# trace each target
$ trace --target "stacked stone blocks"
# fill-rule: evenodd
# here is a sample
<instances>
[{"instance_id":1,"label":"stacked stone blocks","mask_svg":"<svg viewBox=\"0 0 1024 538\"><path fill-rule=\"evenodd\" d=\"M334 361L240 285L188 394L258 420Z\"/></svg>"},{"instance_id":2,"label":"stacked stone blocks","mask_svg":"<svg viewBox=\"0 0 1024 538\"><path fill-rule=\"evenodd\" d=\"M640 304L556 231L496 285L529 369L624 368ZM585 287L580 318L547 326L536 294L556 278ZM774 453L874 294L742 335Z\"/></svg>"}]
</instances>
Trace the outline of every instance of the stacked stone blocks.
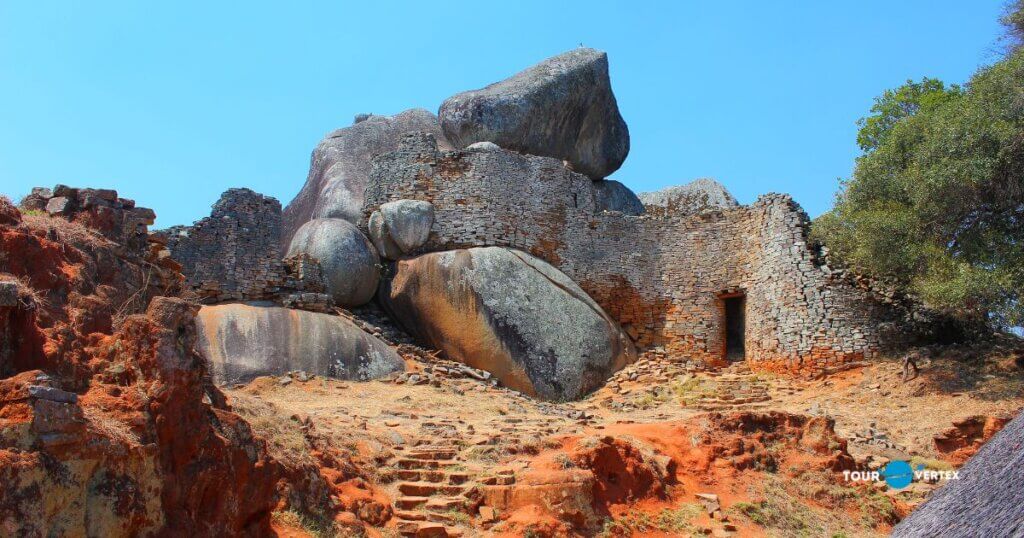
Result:
<instances>
[{"instance_id":1,"label":"stacked stone blocks","mask_svg":"<svg viewBox=\"0 0 1024 538\"><path fill-rule=\"evenodd\" d=\"M189 286L207 303L274 300L286 306L324 312L334 307L330 298L324 291L323 276L316 260L300 255L283 260L280 248L282 215L280 203L275 199L244 188L227 190L214 205L210 216L202 219L191 226L176 226L161 232L172 257L181 264Z\"/></svg>"},{"instance_id":2,"label":"stacked stone blocks","mask_svg":"<svg viewBox=\"0 0 1024 538\"><path fill-rule=\"evenodd\" d=\"M658 213L638 216L596 211L591 179L567 169L561 161L497 149L440 152L428 133L408 134L397 151L376 157L364 203L363 229L370 214L382 203L402 199L427 200L434 205L436 218L426 250L445 250L478 246L506 246L521 249L549 261L573 279L622 325L641 349L662 348L673 356L710 365L725 364L724 295L742 293L746 298L746 357L759 367L802 371L827 370L869 357L896 343L886 336L901 331L884 331L886 324L901 323L904 316L866 290L850 284L825 264L807 239L808 217L787 195L767 194L749 206L691 214Z\"/></svg>"}]
</instances>

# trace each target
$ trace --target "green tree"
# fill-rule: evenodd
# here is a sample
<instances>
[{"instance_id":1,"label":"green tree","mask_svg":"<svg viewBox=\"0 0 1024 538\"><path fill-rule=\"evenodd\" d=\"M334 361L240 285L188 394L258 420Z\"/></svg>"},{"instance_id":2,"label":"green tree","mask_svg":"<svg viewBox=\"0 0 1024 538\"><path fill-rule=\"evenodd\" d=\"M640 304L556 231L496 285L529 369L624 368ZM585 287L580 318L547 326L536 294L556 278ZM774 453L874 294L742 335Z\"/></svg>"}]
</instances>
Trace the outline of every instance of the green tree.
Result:
<instances>
[{"instance_id":1,"label":"green tree","mask_svg":"<svg viewBox=\"0 0 1024 538\"><path fill-rule=\"evenodd\" d=\"M1006 28L1011 50L1019 48L1024 41L1024 0L1014 0L1008 4L1005 14L1001 19L1002 23Z\"/></svg>"},{"instance_id":2,"label":"green tree","mask_svg":"<svg viewBox=\"0 0 1024 538\"><path fill-rule=\"evenodd\" d=\"M976 73L964 88L949 87L934 79L908 83L879 97L869 116L859 122L858 142L865 152L858 158L852 178L844 182L833 210L816 220L813 231L841 260L867 273L896 279L918 293L930 305L964 313L986 314L997 327L1024 323L1024 306L1021 294L1024 289L1024 49L1019 48L999 62Z\"/></svg>"},{"instance_id":3,"label":"green tree","mask_svg":"<svg viewBox=\"0 0 1024 538\"><path fill-rule=\"evenodd\" d=\"M875 103L871 109L871 115L857 121L859 128L857 141L862 150L869 151L876 149L884 140L896 123L923 110L927 112L940 106L960 93L960 88L955 85L948 90L940 79L924 78L918 83L909 80L902 86L893 90L886 90L883 95L875 99Z\"/></svg>"}]
</instances>

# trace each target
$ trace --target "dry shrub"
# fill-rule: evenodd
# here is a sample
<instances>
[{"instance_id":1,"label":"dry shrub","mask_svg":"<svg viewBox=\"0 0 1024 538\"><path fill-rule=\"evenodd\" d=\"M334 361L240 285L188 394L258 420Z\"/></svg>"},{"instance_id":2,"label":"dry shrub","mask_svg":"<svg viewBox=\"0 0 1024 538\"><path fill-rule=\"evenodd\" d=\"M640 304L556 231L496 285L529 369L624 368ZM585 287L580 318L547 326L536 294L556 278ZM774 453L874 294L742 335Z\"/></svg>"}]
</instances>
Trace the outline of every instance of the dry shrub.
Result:
<instances>
[{"instance_id":1,"label":"dry shrub","mask_svg":"<svg viewBox=\"0 0 1024 538\"><path fill-rule=\"evenodd\" d=\"M20 277L7 273L0 273L0 281L14 281L16 285L18 296L22 306L28 309L32 309L46 306L46 297L39 291L32 287L28 278L24 276Z\"/></svg>"}]
</instances>

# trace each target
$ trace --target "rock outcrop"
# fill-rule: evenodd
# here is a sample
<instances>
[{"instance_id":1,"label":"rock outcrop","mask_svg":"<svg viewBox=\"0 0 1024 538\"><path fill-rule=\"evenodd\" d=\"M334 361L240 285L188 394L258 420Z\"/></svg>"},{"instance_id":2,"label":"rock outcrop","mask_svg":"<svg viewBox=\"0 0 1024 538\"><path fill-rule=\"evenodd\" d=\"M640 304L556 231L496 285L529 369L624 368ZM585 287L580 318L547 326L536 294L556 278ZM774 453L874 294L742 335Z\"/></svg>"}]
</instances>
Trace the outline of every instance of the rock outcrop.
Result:
<instances>
[{"instance_id":1,"label":"rock outcrop","mask_svg":"<svg viewBox=\"0 0 1024 538\"><path fill-rule=\"evenodd\" d=\"M37 211L80 224L112 241L123 244L134 250L145 248L147 241L147 227L153 224L156 216L152 209L136 206L134 200L119 197L116 191L109 189L75 188L64 185L56 185L53 189L36 187L19 204L24 210Z\"/></svg>"},{"instance_id":2,"label":"rock outcrop","mask_svg":"<svg viewBox=\"0 0 1024 538\"><path fill-rule=\"evenodd\" d=\"M636 216L644 213L644 205L635 193L620 182L611 180L594 181L594 198L596 211L616 211L627 215Z\"/></svg>"},{"instance_id":3,"label":"rock outcrop","mask_svg":"<svg viewBox=\"0 0 1024 538\"><path fill-rule=\"evenodd\" d=\"M104 192L107 205L86 203L78 190L77 205L52 215L26 214L23 221L0 225L0 259L0 280L19 282L19 303L0 309L0 458L0 534L14 536L73 536L226 535L269 536L271 511L276 507L280 469L268 455L264 444L226 404L224 396L210 383L204 360L195 353L195 307L180 299L158 296L179 291L183 276L161 262L150 250L125 247L145 239L145 229L137 227L132 204ZM0 200L0 214L9 214L4 202ZM131 224L129 231L111 224Z\"/></svg>"},{"instance_id":4,"label":"rock outcrop","mask_svg":"<svg viewBox=\"0 0 1024 538\"><path fill-rule=\"evenodd\" d=\"M672 215L690 215L710 211L735 208L739 206L738 202L721 183L709 178L702 178L683 185L670 187L654 192L641 193L638 197L648 211Z\"/></svg>"},{"instance_id":5,"label":"rock outcrop","mask_svg":"<svg viewBox=\"0 0 1024 538\"><path fill-rule=\"evenodd\" d=\"M373 297L379 282L379 257L375 248L369 240L356 226L345 220L334 218L312 220L302 225L295 234L287 251L289 257L304 254L318 261L327 290L337 305L348 307L358 306L366 303Z\"/></svg>"},{"instance_id":6,"label":"rock outcrop","mask_svg":"<svg viewBox=\"0 0 1024 538\"><path fill-rule=\"evenodd\" d=\"M381 286L380 301L389 314L411 333L425 343L443 351L451 358L492 373L506 386L550 400L578 399L595 388L611 374L635 358L633 345L617 324L572 281L545 262L521 252L505 248L489 247L426 254L397 262L392 277Z\"/></svg>"},{"instance_id":7,"label":"rock outcrop","mask_svg":"<svg viewBox=\"0 0 1024 538\"><path fill-rule=\"evenodd\" d=\"M409 253L425 244L429 236L434 220L434 212L432 203L416 200L399 200L383 204L370 216L368 227L371 239L381 255L389 259L397 259L403 254Z\"/></svg>"},{"instance_id":8,"label":"rock outcrop","mask_svg":"<svg viewBox=\"0 0 1024 538\"><path fill-rule=\"evenodd\" d=\"M477 142L492 142L503 148L535 155L553 157L570 162L575 170L594 179L604 178L619 168L629 152L629 135L627 126L619 112L609 79L607 54L593 49L579 48L548 59L507 79L478 90L464 92L451 97L442 104L439 111L440 123L445 135L457 147L463 148Z\"/></svg>"},{"instance_id":9,"label":"rock outcrop","mask_svg":"<svg viewBox=\"0 0 1024 538\"><path fill-rule=\"evenodd\" d=\"M196 319L199 348L210 363L215 380L219 383L235 383L266 375L279 375L298 370L312 374L347 380L365 380L378 378L404 369L404 362L387 344L367 333L345 317L270 306L239 304L203 306Z\"/></svg>"},{"instance_id":10,"label":"rock outcrop","mask_svg":"<svg viewBox=\"0 0 1024 538\"><path fill-rule=\"evenodd\" d=\"M424 109L411 109L393 116L361 115L355 124L332 132L323 139L312 153L310 169L305 185L296 197L284 210L282 245L288 245L296 231L307 221L318 218L341 218L354 223L361 217L360 212L372 158L376 154L394 150L403 135L412 132L431 132L443 147L451 148L442 135L436 116Z\"/></svg>"}]
</instances>

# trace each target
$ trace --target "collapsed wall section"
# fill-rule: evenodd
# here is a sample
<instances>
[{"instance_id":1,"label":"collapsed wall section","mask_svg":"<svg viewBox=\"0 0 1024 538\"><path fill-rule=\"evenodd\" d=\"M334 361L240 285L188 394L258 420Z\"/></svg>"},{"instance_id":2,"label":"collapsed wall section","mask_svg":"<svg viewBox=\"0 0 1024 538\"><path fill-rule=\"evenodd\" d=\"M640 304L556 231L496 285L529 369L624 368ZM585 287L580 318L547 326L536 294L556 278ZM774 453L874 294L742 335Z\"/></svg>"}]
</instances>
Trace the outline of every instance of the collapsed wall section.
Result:
<instances>
[{"instance_id":1,"label":"collapsed wall section","mask_svg":"<svg viewBox=\"0 0 1024 538\"><path fill-rule=\"evenodd\" d=\"M226 190L212 208L211 215L198 221L191 226L175 226L154 234L154 240L165 242L172 258L181 264L188 286L206 303L272 300L284 306L322 312L329 311L333 306L330 296L325 293L324 277L319 263L303 254L282 259L280 245L282 225L281 205L276 199L244 188Z\"/></svg>"},{"instance_id":2,"label":"collapsed wall section","mask_svg":"<svg viewBox=\"0 0 1024 538\"><path fill-rule=\"evenodd\" d=\"M376 157L366 192L363 223L381 203L402 199L426 200L434 204L435 220L426 250L437 250L496 245L521 249L552 263L586 290L627 332L641 349L662 348L672 355L707 364L722 364L726 357L725 297L744 296L746 306L745 357L764 367L803 370L829 369L875 354L887 345L883 327L899 318L864 290L851 286L820 262L806 239L807 217L787 195L766 195L752 205L688 215L665 213L636 216L595 210L593 181L566 168L560 160L514 153L493 146L440 153L430 134L408 134L397 151Z\"/></svg>"},{"instance_id":3,"label":"collapsed wall section","mask_svg":"<svg viewBox=\"0 0 1024 538\"><path fill-rule=\"evenodd\" d=\"M268 298L284 280L284 271L280 255L281 205L277 200L244 188L226 190L213 206L211 215L198 221L191 226L176 226L165 230L167 245L174 259L181 263L188 282L204 299L214 302L228 300L258 300Z\"/></svg>"}]
</instances>

